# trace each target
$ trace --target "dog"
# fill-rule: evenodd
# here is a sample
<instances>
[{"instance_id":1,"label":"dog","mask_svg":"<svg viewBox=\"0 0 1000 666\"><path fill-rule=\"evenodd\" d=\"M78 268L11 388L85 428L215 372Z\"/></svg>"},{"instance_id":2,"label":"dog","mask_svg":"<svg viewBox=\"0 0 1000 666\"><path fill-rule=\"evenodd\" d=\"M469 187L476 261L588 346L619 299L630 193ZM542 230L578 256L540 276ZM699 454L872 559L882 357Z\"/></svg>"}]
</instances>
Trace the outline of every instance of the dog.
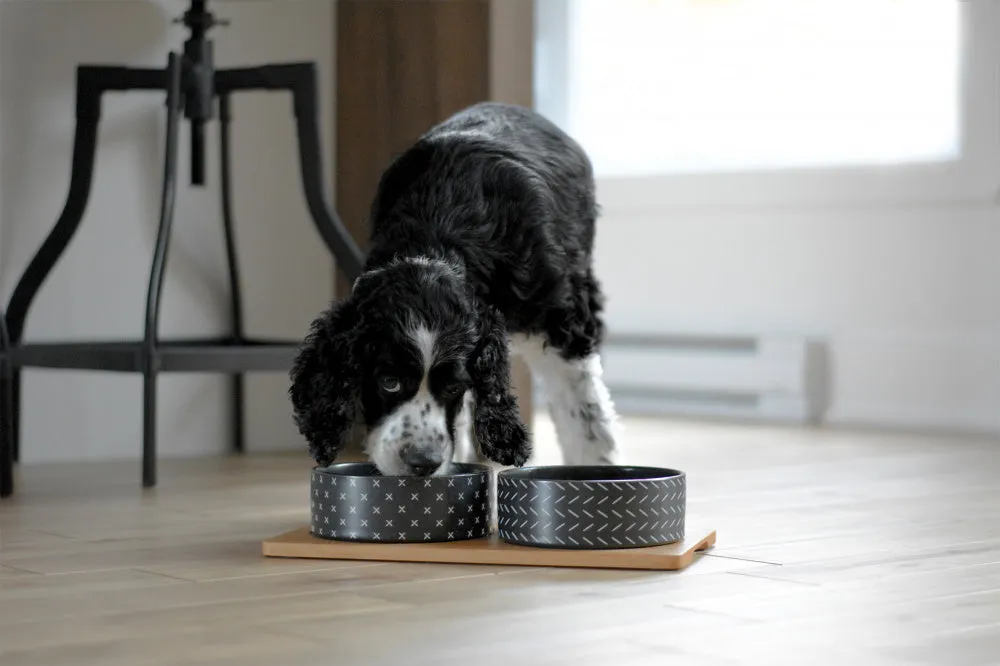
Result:
<instances>
[{"instance_id":1,"label":"dog","mask_svg":"<svg viewBox=\"0 0 1000 666\"><path fill-rule=\"evenodd\" d=\"M329 466L359 427L367 455L382 475L423 476L447 474L453 462L474 462L477 453L502 466L523 466L532 454L532 443L511 387L510 356L521 356L546 393L564 464L616 464L619 453L615 408L602 378L600 347L605 333L603 292L594 272L592 255L598 214L592 165L582 146L543 116L525 107L489 102L472 105L435 126L394 159L381 176L370 211L370 243L362 274L355 281L350 296L321 313L312 323L291 368L289 393L296 425L318 466Z\"/></svg>"}]
</instances>

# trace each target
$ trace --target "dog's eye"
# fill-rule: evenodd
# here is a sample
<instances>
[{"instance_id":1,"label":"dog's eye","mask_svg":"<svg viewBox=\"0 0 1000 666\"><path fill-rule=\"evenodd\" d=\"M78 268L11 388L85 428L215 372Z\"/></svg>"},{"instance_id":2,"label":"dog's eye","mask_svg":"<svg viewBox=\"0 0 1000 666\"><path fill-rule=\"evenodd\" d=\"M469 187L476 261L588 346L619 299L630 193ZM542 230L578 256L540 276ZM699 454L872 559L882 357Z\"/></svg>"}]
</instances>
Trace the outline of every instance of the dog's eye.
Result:
<instances>
[{"instance_id":1,"label":"dog's eye","mask_svg":"<svg viewBox=\"0 0 1000 666\"><path fill-rule=\"evenodd\" d=\"M397 378L389 376L379 378L378 382L380 389L388 393L397 393L401 388L400 382Z\"/></svg>"},{"instance_id":2,"label":"dog's eye","mask_svg":"<svg viewBox=\"0 0 1000 666\"><path fill-rule=\"evenodd\" d=\"M433 387L433 391L442 401L450 401L460 399L467 389L466 384L459 380L452 380L445 383L440 383Z\"/></svg>"}]
</instances>

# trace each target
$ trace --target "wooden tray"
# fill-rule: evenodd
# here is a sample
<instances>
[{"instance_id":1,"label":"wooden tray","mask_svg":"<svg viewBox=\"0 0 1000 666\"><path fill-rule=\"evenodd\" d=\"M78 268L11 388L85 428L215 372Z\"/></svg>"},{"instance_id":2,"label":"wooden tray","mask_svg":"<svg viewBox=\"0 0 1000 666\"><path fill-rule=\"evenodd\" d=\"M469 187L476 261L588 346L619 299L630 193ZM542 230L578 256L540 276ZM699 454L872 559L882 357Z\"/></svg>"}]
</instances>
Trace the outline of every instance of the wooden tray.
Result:
<instances>
[{"instance_id":1,"label":"wooden tray","mask_svg":"<svg viewBox=\"0 0 1000 666\"><path fill-rule=\"evenodd\" d=\"M687 531L687 536L683 541L662 546L628 549L598 550L570 550L528 547L508 544L494 536L484 539L439 543L385 544L332 541L311 536L308 526L279 535L263 542L263 556L271 557L467 564L661 570L679 570L687 567L695 560L695 553L713 547L716 541L716 531Z\"/></svg>"}]
</instances>

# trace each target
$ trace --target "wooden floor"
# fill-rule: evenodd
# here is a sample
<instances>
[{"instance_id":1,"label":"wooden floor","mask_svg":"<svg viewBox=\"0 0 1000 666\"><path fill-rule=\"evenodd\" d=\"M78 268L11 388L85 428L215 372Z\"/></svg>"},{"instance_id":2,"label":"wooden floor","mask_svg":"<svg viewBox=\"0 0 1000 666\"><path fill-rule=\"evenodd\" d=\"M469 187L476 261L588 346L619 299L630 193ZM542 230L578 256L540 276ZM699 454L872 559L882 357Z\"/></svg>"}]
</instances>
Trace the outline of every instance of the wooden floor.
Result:
<instances>
[{"instance_id":1,"label":"wooden floor","mask_svg":"<svg viewBox=\"0 0 1000 666\"><path fill-rule=\"evenodd\" d=\"M629 462L666 464L689 472L689 519L718 528L719 545L684 572L669 573L274 560L260 557L260 540L308 521L308 461L301 456L163 463L160 487L144 493L138 486L138 464L29 467L20 471L18 496L0 503L0 663L4 666L194 664L272 665L627 664L930 664L971 666L1000 664L1000 441L715 426L628 419ZM551 424L539 419L540 463L553 459Z\"/></svg>"}]
</instances>

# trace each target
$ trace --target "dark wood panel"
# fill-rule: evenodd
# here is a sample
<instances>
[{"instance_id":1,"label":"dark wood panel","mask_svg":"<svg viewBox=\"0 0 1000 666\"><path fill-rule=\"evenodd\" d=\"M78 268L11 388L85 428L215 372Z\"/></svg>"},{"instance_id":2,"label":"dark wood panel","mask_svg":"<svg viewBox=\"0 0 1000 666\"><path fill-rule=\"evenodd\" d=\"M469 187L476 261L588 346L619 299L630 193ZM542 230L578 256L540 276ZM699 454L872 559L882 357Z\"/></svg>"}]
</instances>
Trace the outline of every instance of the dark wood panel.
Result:
<instances>
[{"instance_id":1,"label":"dark wood panel","mask_svg":"<svg viewBox=\"0 0 1000 666\"><path fill-rule=\"evenodd\" d=\"M369 206L380 176L393 157L433 125L467 105L489 98L489 2L483 0L339 0L337 4L337 60L336 205L348 228L363 247L367 244ZM339 278L338 294L345 295L350 287Z\"/></svg>"}]
</instances>

